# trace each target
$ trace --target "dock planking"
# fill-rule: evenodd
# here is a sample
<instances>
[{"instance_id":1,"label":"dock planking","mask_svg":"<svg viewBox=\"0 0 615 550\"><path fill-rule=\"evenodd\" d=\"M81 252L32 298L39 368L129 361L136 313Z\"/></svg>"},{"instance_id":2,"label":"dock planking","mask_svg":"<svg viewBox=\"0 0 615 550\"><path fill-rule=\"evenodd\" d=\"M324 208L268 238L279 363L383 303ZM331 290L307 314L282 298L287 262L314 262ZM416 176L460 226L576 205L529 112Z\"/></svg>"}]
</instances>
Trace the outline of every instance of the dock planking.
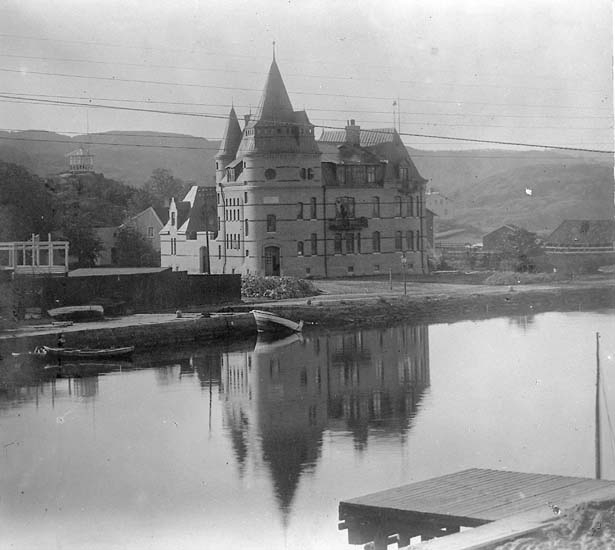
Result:
<instances>
[{"instance_id":1,"label":"dock planking","mask_svg":"<svg viewBox=\"0 0 615 550\"><path fill-rule=\"evenodd\" d=\"M498 526L502 525L505 533L521 532L537 528L538 523L554 517L551 505L563 508L606 494L615 499L615 482L584 478L483 469L469 469L463 471L343 501L339 505L340 528L349 528L349 540L363 541L374 540L376 548L386 548L387 543L405 541L410 537L419 536L426 540L458 532L461 527L479 527L478 532L491 533L499 532ZM397 533L397 539L390 538ZM516 526L511 531L510 525Z\"/></svg>"}]
</instances>

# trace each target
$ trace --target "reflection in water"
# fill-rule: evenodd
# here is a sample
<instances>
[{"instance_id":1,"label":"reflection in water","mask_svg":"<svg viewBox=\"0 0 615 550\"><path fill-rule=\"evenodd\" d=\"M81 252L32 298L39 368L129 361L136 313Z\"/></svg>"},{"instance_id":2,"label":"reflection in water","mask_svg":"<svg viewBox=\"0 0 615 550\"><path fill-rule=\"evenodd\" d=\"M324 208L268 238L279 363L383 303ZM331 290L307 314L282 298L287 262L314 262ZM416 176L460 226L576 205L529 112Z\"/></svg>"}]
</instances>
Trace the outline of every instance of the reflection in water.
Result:
<instances>
[{"instance_id":1,"label":"reflection in water","mask_svg":"<svg viewBox=\"0 0 615 550\"><path fill-rule=\"evenodd\" d=\"M224 398L224 424L230 436L240 474L244 471L248 460L263 461L271 472L275 495L285 525L302 472L312 472L320 455L323 431L342 431L352 434L356 450L366 449L370 433L405 435L425 389L429 384L428 330L425 326L405 326L390 329L372 330L307 337L296 335L274 342L258 341L253 350L223 353L220 391Z\"/></svg>"}]
</instances>

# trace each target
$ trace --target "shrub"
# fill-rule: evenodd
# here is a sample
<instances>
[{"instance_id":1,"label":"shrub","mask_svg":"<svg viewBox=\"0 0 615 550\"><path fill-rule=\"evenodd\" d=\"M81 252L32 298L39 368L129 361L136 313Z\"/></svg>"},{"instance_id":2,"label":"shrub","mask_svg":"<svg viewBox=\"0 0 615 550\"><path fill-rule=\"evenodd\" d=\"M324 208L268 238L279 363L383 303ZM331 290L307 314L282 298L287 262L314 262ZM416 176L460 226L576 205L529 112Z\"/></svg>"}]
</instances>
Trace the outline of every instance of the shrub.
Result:
<instances>
[{"instance_id":1,"label":"shrub","mask_svg":"<svg viewBox=\"0 0 615 550\"><path fill-rule=\"evenodd\" d=\"M501 272L496 272L485 279L484 284L493 285L504 285L527 284L537 284L551 282L561 278L557 274L551 273L523 273L511 271L505 271Z\"/></svg>"},{"instance_id":2,"label":"shrub","mask_svg":"<svg viewBox=\"0 0 615 550\"><path fill-rule=\"evenodd\" d=\"M299 298L317 295L319 291L312 283L306 280L292 277L265 277L252 275L242 276L242 297L249 297L276 299Z\"/></svg>"}]
</instances>

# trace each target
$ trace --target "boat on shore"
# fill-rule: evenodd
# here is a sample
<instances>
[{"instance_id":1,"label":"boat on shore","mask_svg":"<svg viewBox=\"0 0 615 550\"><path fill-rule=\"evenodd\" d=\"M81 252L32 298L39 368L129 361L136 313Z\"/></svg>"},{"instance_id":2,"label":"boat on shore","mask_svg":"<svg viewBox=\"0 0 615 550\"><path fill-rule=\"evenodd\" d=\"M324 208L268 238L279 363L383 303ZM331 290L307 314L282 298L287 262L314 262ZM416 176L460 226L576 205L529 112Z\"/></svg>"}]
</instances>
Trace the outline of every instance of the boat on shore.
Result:
<instances>
[{"instance_id":1,"label":"boat on shore","mask_svg":"<svg viewBox=\"0 0 615 550\"><path fill-rule=\"evenodd\" d=\"M89 359L126 358L131 356L134 351L134 346L104 348L100 349L84 348L69 348L59 347L41 346L39 354L43 354L48 357L69 358L78 359Z\"/></svg>"},{"instance_id":2,"label":"boat on shore","mask_svg":"<svg viewBox=\"0 0 615 550\"><path fill-rule=\"evenodd\" d=\"M303 327L303 321L297 322L284 318L270 312L259 310L252 310L251 312L255 319L258 332L265 333L296 332L301 332Z\"/></svg>"},{"instance_id":3,"label":"boat on shore","mask_svg":"<svg viewBox=\"0 0 615 550\"><path fill-rule=\"evenodd\" d=\"M100 305L82 305L80 306L68 306L50 309L47 311L48 315L55 319L55 320L62 321L95 320L102 319L104 315L104 308Z\"/></svg>"}]
</instances>

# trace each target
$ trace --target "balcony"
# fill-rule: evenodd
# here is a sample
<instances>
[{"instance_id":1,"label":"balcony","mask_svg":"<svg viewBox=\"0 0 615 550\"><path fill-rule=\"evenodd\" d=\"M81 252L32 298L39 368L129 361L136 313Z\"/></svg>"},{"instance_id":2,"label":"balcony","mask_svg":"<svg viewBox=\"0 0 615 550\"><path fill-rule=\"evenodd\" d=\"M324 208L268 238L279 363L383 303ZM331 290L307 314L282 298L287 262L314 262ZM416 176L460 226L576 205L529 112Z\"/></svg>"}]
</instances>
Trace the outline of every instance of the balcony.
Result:
<instances>
[{"instance_id":1,"label":"balcony","mask_svg":"<svg viewBox=\"0 0 615 550\"><path fill-rule=\"evenodd\" d=\"M349 231L367 228L368 226L368 219L365 217L337 217L329 220L329 229L335 231Z\"/></svg>"}]
</instances>

